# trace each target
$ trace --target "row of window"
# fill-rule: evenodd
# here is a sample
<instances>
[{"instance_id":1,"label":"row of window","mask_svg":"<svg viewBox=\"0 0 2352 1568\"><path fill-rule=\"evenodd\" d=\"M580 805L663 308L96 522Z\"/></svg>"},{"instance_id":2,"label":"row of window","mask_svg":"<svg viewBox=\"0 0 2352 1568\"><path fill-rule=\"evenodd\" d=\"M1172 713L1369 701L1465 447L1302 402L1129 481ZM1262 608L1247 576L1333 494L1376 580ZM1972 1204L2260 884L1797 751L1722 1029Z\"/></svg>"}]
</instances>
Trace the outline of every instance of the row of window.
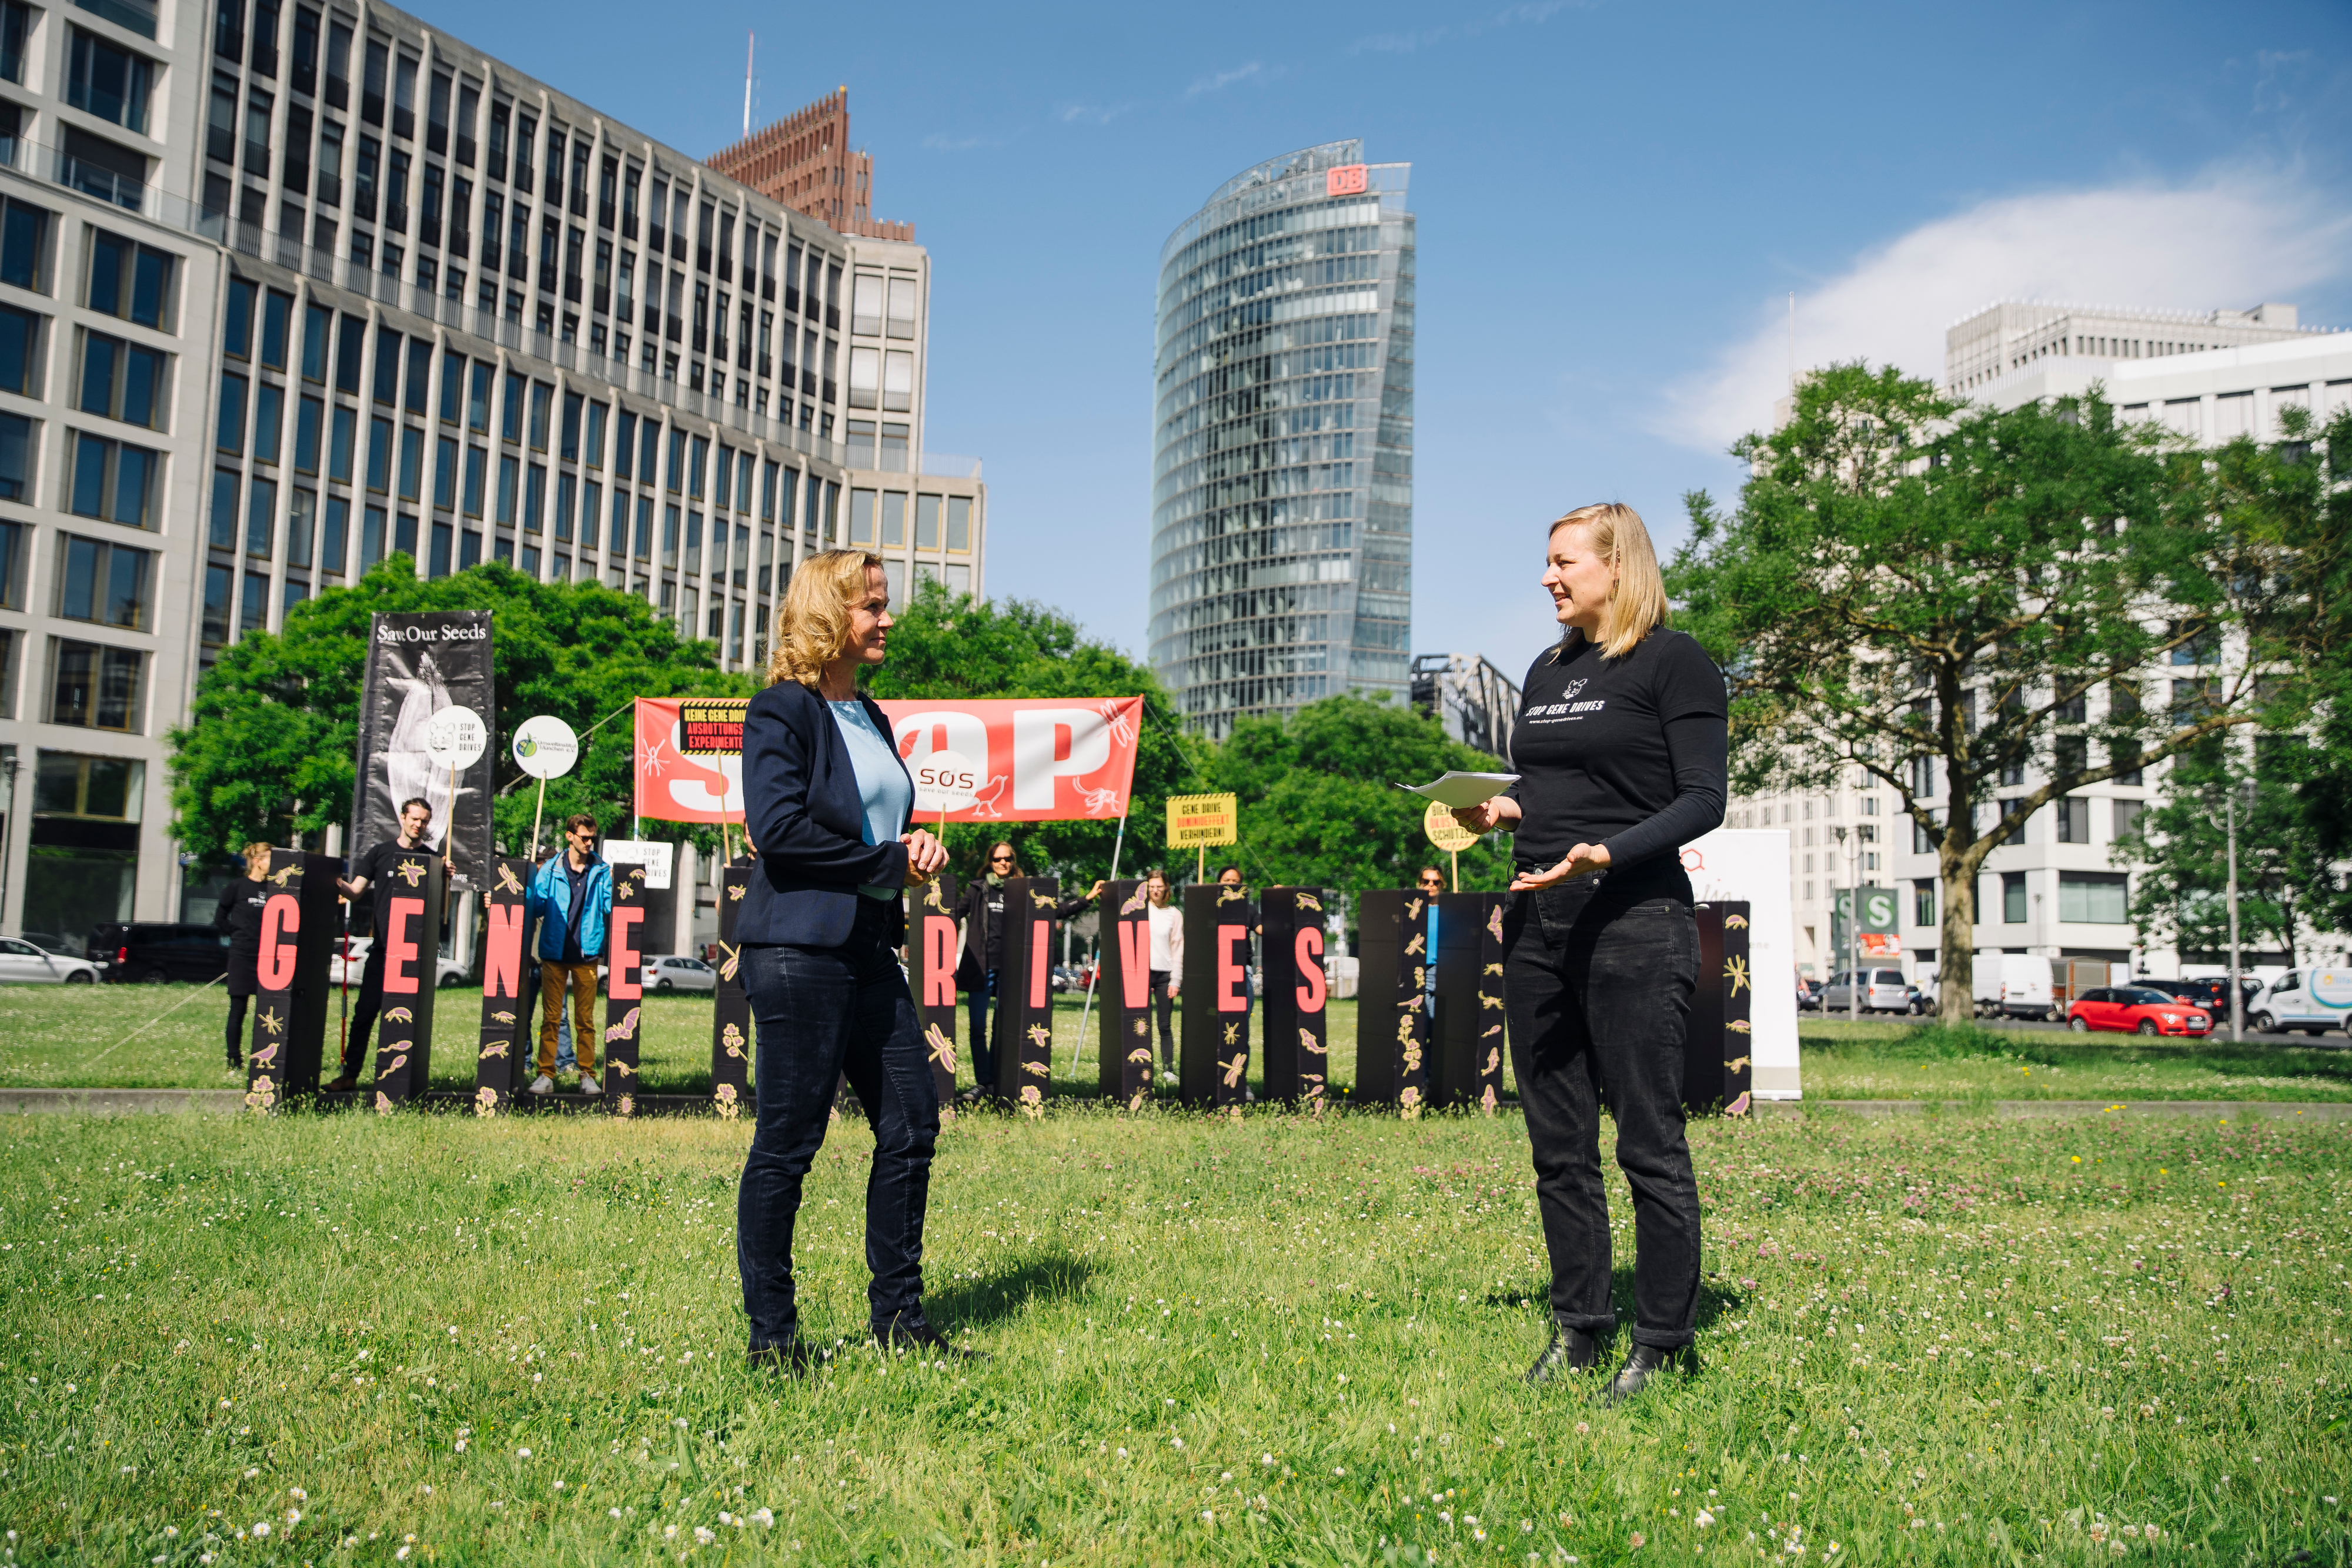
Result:
<instances>
[{"instance_id":1,"label":"row of window","mask_svg":"<svg viewBox=\"0 0 2352 1568\"><path fill-rule=\"evenodd\" d=\"M143 732L147 654L139 651L64 638L47 638L47 660L32 717L44 723L132 734ZM0 718L14 714L17 669L34 641L19 631L0 628Z\"/></svg>"},{"instance_id":2,"label":"row of window","mask_svg":"<svg viewBox=\"0 0 2352 1568\"><path fill-rule=\"evenodd\" d=\"M56 558L49 612L56 616L133 632L153 630L152 591L155 577L156 552L104 539L60 532L55 537ZM33 530L23 523L0 522L0 609L23 610Z\"/></svg>"}]
</instances>

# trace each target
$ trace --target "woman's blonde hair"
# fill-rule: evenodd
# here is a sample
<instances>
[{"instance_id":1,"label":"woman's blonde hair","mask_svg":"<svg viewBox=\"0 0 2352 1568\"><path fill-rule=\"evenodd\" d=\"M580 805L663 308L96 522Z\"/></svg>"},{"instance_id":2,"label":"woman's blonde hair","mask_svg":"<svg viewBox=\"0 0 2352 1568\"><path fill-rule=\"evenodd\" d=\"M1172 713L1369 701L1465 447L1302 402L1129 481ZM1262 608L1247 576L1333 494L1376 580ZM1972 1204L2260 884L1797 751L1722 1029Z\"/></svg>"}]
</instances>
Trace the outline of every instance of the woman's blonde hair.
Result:
<instances>
[{"instance_id":1,"label":"woman's blonde hair","mask_svg":"<svg viewBox=\"0 0 2352 1568\"><path fill-rule=\"evenodd\" d=\"M792 575L778 612L768 671L772 684L791 680L813 688L819 684L824 666L846 649L850 632L850 607L866 592L868 569L882 567L882 558L869 551L827 550L810 558Z\"/></svg>"},{"instance_id":2,"label":"woman's blonde hair","mask_svg":"<svg viewBox=\"0 0 2352 1568\"><path fill-rule=\"evenodd\" d=\"M1604 606L1597 641L1605 658L1622 658L1653 631L1668 623L1668 603L1653 542L1643 520L1633 508L1621 503L1601 503L1577 507L1549 525L1547 539L1565 527L1584 528L1592 551L1608 561L1614 575L1610 595Z\"/></svg>"},{"instance_id":3,"label":"woman's blonde hair","mask_svg":"<svg viewBox=\"0 0 2352 1568\"><path fill-rule=\"evenodd\" d=\"M270 845L258 841L247 843L242 852L248 879L259 880L267 873L273 851Z\"/></svg>"}]
</instances>

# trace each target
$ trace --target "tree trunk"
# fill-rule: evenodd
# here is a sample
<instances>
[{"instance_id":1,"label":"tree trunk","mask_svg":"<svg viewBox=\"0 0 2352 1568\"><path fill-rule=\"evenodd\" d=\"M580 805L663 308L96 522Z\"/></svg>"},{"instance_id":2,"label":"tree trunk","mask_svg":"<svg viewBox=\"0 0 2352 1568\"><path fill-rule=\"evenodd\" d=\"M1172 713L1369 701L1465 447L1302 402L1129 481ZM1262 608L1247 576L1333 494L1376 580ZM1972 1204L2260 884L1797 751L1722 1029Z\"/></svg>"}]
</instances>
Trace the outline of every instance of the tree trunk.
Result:
<instances>
[{"instance_id":1,"label":"tree trunk","mask_svg":"<svg viewBox=\"0 0 2352 1568\"><path fill-rule=\"evenodd\" d=\"M1941 879L1943 903L1937 976L1938 994L1937 1015L1939 1022L1954 1025L1969 1022L1974 1015L1973 988L1973 951L1977 873L1973 865L1946 852Z\"/></svg>"}]
</instances>

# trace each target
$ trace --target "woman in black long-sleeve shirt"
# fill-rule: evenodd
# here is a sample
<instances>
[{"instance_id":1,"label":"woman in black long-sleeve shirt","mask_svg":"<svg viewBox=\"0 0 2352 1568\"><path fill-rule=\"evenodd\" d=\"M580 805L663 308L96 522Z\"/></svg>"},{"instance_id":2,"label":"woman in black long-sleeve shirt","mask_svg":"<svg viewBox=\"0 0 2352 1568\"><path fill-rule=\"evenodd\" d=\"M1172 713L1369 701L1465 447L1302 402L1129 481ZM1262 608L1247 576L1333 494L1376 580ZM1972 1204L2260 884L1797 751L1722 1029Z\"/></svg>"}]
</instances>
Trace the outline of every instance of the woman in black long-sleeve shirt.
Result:
<instances>
[{"instance_id":1,"label":"woman in black long-sleeve shirt","mask_svg":"<svg viewBox=\"0 0 2352 1568\"><path fill-rule=\"evenodd\" d=\"M1538 1200L1553 1271L1554 1335L1528 1375L1535 1384L1597 1364L1600 1340L1612 1330L1611 1235L1597 1141L1600 1103L1607 1103L1617 1125L1616 1156L1633 1195L1636 1242L1633 1346L1608 1389L1612 1401L1637 1391L1672 1361L1690 1361L1700 1276L1700 1216L1681 1103L1687 1016L1698 959L1692 889L1679 857L1682 845L1721 824L1726 795L1728 702L1721 672L1691 637L1667 629L1664 588L1647 530L1631 507L1611 504L1577 508L1551 526L1545 577L1565 634L1529 671L1510 747L1520 780L1502 797L1454 814L1473 831L1513 830L1517 872L1505 917L1505 988L1510 1049L1533 1148Z\"/></svg>"},{"instance_id":2,"label":"woman in black long-sleeve shirt","mask_svg":"<svg viewBox=\"0 0 2352 1568\"><path fill-rule=\"evenodd\" d=\"M229 939L226 970L229 1008L226 1033L227 1066L233 1071L243 1067L241 1052L249 1002L257 992L257 959L263 915L268 890L266 879L272 852L269 845L254 841L244 848L247 873L221 894L213 921L215 929Z\"/></svg>"}]
</instances>

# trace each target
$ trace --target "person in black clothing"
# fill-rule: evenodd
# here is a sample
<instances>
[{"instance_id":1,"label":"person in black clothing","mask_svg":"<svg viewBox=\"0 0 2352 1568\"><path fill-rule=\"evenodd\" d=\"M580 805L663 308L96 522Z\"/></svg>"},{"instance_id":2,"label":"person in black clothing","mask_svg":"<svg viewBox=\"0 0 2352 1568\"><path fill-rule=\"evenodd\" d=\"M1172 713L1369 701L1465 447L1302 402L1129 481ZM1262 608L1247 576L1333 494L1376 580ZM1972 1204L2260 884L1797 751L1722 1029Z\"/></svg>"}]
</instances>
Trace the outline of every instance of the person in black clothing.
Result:
<instances>
[{"instance_id":1,"label":"person in black clothing","mask_svg":"<svg viewBox=\"0 0 2352 1568\"><path fill-rule=\"evenodd\" d=\"M1681 1103L1687 1016L1697 968L1697 931L1680 848L1721 823L1727 792L1727 699L1722 673L1692 637L1667 629L1666 601L1652 543L1637 513L1620 504L1580 507L1552 524L1544 579L1565 634L1529 671L1509 747L1519 780L1501 797L1453 814L1472 831L1514 831L1516 871L1504 919L1505 988L1510 1049L1533 1149L1538 1207L1551 1264L1554 1334L1526 1375L1537 1385L1597 1364L1600 1339L1612 1331L1611 1233L1598 1149L1599 1106L1605 1101L1616 1123L1616 1156L1633 1194L1636 1244L1633 1347L1607 1389L1612 1403L1635 1393L1673 1363L1696 1371L1692 1352L1700 1276L1701 1218Z\"/></svg>"},{"instance_id":2,"label":"person in black clothing","mask_svg":"<svg viewBox=\"0 0 2352 1568\"><path fill-rule=\"evenodd\" d=\"M337 887L355 905L383 882L401 856L429 846L425 839L433 817L430 805L419 797L403 802L400 814L401 831L397 839L378 843L355 862L352 877L338 880ZM386 948L379 932L367 953L359 994L343 1044L339 1076L325 1086L328 1092L347 1092L356 1089L360 1069L366 1060L367 1043L381 1008ZM448 848L443 846L446 866Z\"/></svg>"},{"instance_id":3,"label":"person in black clothing","mask_svg":"<svg viewBox=\"0 0 2352 1568\"><path fill-rule=\"evenodd\" d=\"M956 975L957 985L966 993L969 1025L969 1055L974 1069L975 1087L965 1095L969 1099L989 1092L996 1077L994 1053L990 1038L989 1009L996 995L998 962L1003 947L1005 881L1023 876L1013 844L1001 841L990 846L985 879L968 885L958 913L965 934ZM1098 879L1088 893L1057 901L1054 918L1066 919L1088 906L1101 893L1106 882Z\"/></svg>"},{"instance_id":4,"label":"person in black clothing","mask_svg":"<svg viewBox=\"0 0 2352 1568\"><path fill-rule=\"evenodd\" d=\"M257 841L245 845L246 875L222 894L214 914L214 929L228 937L227 989L229 1004L226 1034L227 1066L233 1071L243 1068L242 1051L249 1001L257 992L257 959L263 914L268 893L266 880L272 851L269 845Z\"/></svg>"}]
</instances>

